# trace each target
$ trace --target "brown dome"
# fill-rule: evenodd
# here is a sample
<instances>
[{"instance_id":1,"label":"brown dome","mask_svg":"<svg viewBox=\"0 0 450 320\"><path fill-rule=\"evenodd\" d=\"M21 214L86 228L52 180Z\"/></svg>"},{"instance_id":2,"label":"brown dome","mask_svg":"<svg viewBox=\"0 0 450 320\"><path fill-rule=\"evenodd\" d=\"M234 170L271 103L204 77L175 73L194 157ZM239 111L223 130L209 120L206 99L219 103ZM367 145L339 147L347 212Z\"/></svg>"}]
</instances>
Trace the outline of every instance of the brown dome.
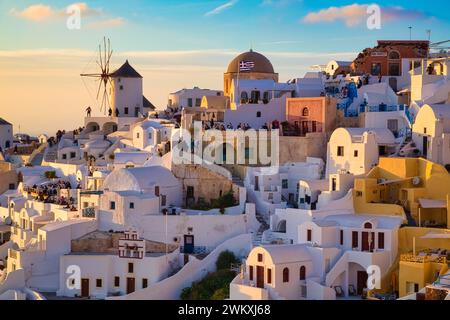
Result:
<instances>
[{"instance_id":1,"label":"brown dome","mask_svg":"<svg viewBox=\"0 0 450 320\"><path fill-rule=\"evenodd\" d=\"M272 63L266 57L259 53L250 50L250 51L241 54L231 61L228 67L227 73L239 73L239 63L243 61L248 62L253 62L256 66L250 71L256 73L263 73L274 74L275 72Z\"/></svg>"}]
</instances>

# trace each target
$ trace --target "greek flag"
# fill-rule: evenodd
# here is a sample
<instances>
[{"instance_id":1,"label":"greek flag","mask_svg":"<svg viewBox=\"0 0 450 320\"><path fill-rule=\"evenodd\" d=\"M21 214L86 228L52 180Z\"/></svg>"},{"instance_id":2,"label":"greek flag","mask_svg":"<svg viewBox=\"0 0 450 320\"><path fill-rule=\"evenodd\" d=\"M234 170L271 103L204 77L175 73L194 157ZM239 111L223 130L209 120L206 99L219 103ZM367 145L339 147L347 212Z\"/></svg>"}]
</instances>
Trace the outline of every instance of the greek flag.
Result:
<instances>
[{"instance_id":1,"label":"greek flag","mask_svg":"<svg viewBox=\"0 0 450 320\"><path fill-rule=\"evenodd\" d=\"M255 67L255 63L250 61L241 61L239 67L240 72L243 72L250 71Z\"/></svg>"}]
</instances>

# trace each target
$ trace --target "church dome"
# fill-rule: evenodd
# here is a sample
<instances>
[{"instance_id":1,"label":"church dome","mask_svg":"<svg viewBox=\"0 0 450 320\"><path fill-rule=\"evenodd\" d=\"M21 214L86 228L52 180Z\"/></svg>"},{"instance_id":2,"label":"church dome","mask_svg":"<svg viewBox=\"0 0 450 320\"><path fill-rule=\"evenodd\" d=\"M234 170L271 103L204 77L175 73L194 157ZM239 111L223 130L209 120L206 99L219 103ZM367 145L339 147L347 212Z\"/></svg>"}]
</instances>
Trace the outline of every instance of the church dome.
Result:
<instances>
[{"instance_id":1,"label":"church dome","mask_svg":"<svg viewBox=\"0 0 450 320\"><path fill-rule=\"evenodd\" d=\"M239 64L242 62L252 62L255 66L251 68L250 72L257 73L263 73L274 74L275 72L272 64L269 59L268 59L263 55L252 50L241 54L232 60L228 67L227 73L239 73Z\"/></svg>"}]
</instances>

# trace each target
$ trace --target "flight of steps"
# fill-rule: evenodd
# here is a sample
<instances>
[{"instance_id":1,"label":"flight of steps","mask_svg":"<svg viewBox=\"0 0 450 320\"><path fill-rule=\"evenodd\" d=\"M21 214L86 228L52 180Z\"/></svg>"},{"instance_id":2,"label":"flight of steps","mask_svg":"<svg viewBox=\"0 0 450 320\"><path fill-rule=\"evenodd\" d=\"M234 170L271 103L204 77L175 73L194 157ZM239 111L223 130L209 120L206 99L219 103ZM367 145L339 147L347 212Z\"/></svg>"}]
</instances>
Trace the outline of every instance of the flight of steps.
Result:
<instances>
[{"instance_id":1,"label":"flight of steps","mask_svg":"<svg viewBox=\"0 0 450 320\"><path fill-rule=\"evenodd\" d=\"M234 176L232 178L233 185L234 184L240 187L245 187L244 184L243 180L240 177Z\"/></svg>"},{"instance_id":2,"label":"flight of steps","mask_svg":"<svg viewBox=\"0 0 450 320\"><path fill-rule=\"evenodd\" d=\"M57 146L55 145L50 148L47 148L46 152L45 153L44 158L45 162L55 162L57 159Z\"/></svg>"},{"instance_id":3,"label":"flight of steps","mask_svg":"<svg viewBox=\"0 0 450 320\"><path fill-rule=\"evenodd\" d=\"M253 245L254 246L259 246L263 243L262 242L263 233L270 228L270 226L267 222L264 217L257 213L256 216L256 218L261 225L259 229L253 236L253 241L252 239Z\"/></svg>"}]
</instances>

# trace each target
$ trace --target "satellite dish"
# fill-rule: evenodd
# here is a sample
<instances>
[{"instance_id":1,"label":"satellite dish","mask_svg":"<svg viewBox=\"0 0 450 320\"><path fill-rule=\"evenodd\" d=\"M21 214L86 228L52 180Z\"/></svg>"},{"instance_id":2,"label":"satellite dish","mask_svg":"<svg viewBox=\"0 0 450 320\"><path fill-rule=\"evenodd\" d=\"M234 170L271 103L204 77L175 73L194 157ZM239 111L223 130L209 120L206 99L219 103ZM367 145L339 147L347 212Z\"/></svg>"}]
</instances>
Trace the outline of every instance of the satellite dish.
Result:
<instances>
[{"instance_id":1,"label":"satellite dish","mask_svg":"<svg viewBox=\"0 0 450 320\"><path fill-rule=\"evenodd\" d=\"M412 181L413 185L416 186L420 185L421 183L421 178L419 177L414 177Z\"/></svg>"}]
</instances>

